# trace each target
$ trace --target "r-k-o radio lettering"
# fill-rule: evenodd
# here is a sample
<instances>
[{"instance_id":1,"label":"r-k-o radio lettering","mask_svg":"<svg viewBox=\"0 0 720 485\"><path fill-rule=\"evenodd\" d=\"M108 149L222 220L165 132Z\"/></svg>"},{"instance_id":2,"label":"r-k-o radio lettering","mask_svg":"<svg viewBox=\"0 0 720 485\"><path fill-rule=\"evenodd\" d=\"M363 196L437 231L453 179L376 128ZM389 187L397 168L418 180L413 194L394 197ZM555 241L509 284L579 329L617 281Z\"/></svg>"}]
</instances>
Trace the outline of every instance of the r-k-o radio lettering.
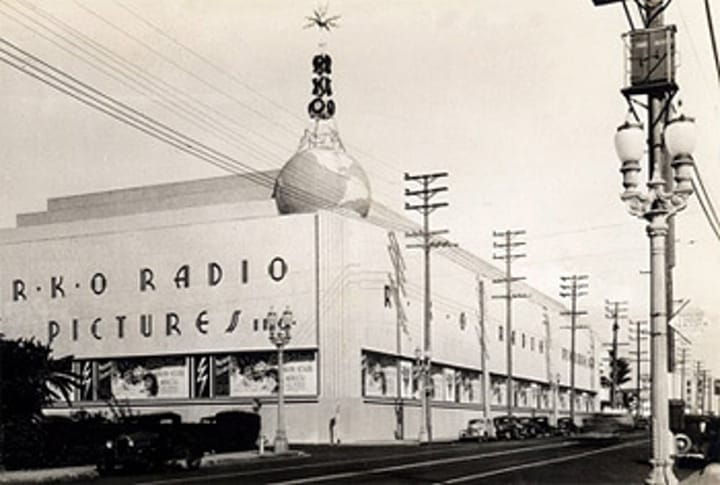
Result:
<instances>
[{"instance_id":1,"label":"r-k-o radio lettering","mask_svg":"<svg viewBox=\"0 0 720 485\"><path fill-rule=\"evenodd\" d=\"M73 282L64 275L53 275L41 285L18 278L13 280L11 290L13 302L27 301L36 295L47 294L50 299L63 299L80 290L84 287L88 289L91 295L96 296L104 295L110 286L110 279L104 272L96 272L89 279L85 285L78 281ZM195 273L189 264L182 264L170 275L165 275L148 266L139 268L137 272L137 289L141 294L156 291L161 287L169 284L171 288L180 290L190 288L195 285ZM227 281L234 281L238 284L243 285L249 284L251 280L249 261L244 259L240 261L235 274L229 274L220 263L214 261L207 263L203 276L198 278L207 287L216 287ZM267 264L265 271L265 277L276 283L283 281L289 272L289 266L285 259L279 256L274 256Z\"/></svg>"}]
</instances>

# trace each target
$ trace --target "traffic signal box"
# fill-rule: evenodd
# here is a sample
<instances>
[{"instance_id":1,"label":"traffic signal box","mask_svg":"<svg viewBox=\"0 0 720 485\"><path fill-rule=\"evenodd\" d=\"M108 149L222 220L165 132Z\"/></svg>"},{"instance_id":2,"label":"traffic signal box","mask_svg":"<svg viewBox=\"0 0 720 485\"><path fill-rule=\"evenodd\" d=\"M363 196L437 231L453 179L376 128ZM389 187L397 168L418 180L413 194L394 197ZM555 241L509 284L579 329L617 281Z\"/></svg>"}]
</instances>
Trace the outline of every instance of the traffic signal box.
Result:
<instances>
[{"instance_id":1,"label":"traffic signal box","mask_svg":"<svg viewBox=\"0 0 720 485\"><path fill-rule=\"evenodd\" d=\"M625 87L622 91L625 95L646 94L662 94L676 91L675 72L676 65L675 58L675 35L676 29L674 25L661 26L663 27L633 30L623 35L626 48L625 66L626 78Z\"/></svg>"}]
</instances>

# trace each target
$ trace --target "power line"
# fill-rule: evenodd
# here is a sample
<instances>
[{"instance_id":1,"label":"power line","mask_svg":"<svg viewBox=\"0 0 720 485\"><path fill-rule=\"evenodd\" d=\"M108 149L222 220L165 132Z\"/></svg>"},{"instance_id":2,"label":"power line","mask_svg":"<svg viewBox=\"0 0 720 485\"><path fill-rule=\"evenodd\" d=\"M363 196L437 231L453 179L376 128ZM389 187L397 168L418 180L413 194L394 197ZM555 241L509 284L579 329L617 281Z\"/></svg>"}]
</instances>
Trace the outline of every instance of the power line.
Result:
<instances>
[{"instance_id":1,"label":"power line","mask_svg":"<svg viewBox=\"0 0 720 485\"><path fill-rule=\"evenodd\" d=\"M113 118L142 132L231 173L243 175L250 180L267 187L274 187L274 177L266 173L258 172L251 166L210 147L205 144L170 127L133 108L86 84L0 37L0 42L21 53L22 57L0 46L0 52L8 57L0 57L1 61L59 91ZM321 195L310 193L296 187L287 187L299 197L311 202L322 201L332 203ZM36 63L46 67L39 67Z\"/></svg>"},{"instance_id":2,"label":"power line","mask_svg":"<svg viewBox=\"0 0 720 485\"><path fill-rule=\"evenodd\" d=\"M163 97L162 93L150 88L129 77L116 67L108 64L77 44L69 40L33 19L28 19L63 40L81 52L95 60L120 76L110 73L105 69L84 58L4 11L0 11L4 15L66 52L83 61L98 71L131 89L138 94L144 95L145 93L128 84L124 79L129 79L135 84L140 85L143 89L148 90L153 94ZM197 111L193 112L189 106L180 104L174 100L167 100L167 105L158 99L150 97L157 103L178 116L204 131L208 131L206 124L196 119ZM274 160L258 148L241 141L236 147L249 151L260 159ZM232 142L237 135L235 131L231 131L232 137L220 137ZM212 124L212 120L200 113L203 118ZM27 16L14 9L18 13L26 18ZM214 136L218 136L218 132L213 132Z\"/></svg>"},{"instance_id":3,"label":"power line","mask_svg":"<svg viewBox=\"0 0 720 485\"><path fill-rule=\"evenodd\" d=\"M255 114L264 120L281 128L286 131L290 131L285 127L277 123L277 122L260 111L248 105L236 97L218 88L203 78L192 72L150 45L114 23L103 16L94 10L84 5L77 0L73 0L80 8L121 34L132 40L151 52L158 57L179 70L215 92L236 103ZM275 142L257 133L255 134L273 143ZM395 170L393 174L398 173Z\"/></svg>"},{"instance_id":4,"label":"power line","mask_svg":"<svg viewBox=\"0 0 720 485\"><path fill-rule=\"evenodd\" d=\"M718 81L720 82L720 59L718 55L718 49L714 29L710 5L709 0L705 0L704 4L710 39L712 49L715 63L716 73L718 77Z\"/></svg>"},{"instance_id":5,"label":"power line","mask_svg":"<svg viewBox=\"0 0 720 485\"><path fill-rule=\"evenodd\" d=\"M168 34L159 27L151 22L146 18L116 0L114 3L156 33L161 36L169 40L198 59L220 72L233 81L287 114L297 120L303 121L300 117L272 99L257 90L250 85L226 70L205 56L190 48ZM400 170L397 166L379 159L365 150L353 144L348 144L353 150L363 154L370 160L387 168L388 172L394 176L398 174ZM386 183L393 184L392 183L383 178Z\"/></svg>"},{"instance_id":6,"label":"power line","mask_svg":"<svg viewBox=\"0 0 720 485\"><path fill-rule=\"evenodd\" d=\"M44 35L6 12L0 12L13 20L66 52L82 60L98 71L128 87L139 94L143 94L125 81L126 79L143 90L152 93L151 99L165 108L204 131L222 139L252 154L272 166L285 157L252 144L249 138L239 140L237 130L229 128L221 122L208 116L203 110L209 111L227 120L250 134L257 136L269 142L274 146L284 150L285 146L250 129L218 110L191 97L187 93L157 77L103 46L68 24L39 8L20 0L26 8L49 23L59 27L102 56L111 60L113 64L107 62L66 37L11 6L6 5L17 13L70 45L75 49L111 70L112 73ZM298 178L312 186L312 180L304 174L298 174ZM376 186L374 193L382 192L388 198L388 191L379 191ZM389 186L390 182L382 177L377 178ZM210 125L213 125L219 129L209 130ZM326 188L316 187L321 191ZM199 115L203 121L196 119ZM326 189L326 196L330 195Z\"/></svg>"},{"instance_id":7,"label":"power line","mask_svg":"<svg viewBox=\"0 0 720 485\"><path fill-rule=\"evenodd\" d=\"M89 7L85 6L81 2L74 0L74 3L80 8L106 25L142 46L153 54L215 92L236 103L263 119L277 125L277 122L268 117L263 113L249 106L234 96L227 93L210 83L205 79L191 71L185 68L177 62L162 53L144 41L138 38L106 18Z\"/></svg>"},{"instance_id":8,"label":"power line","mask_svg":"<svg viewBox=\"0 0 720 485\"><path fill-rule=\"evenodd\" d=\"M717 226L710 214L705 202L697 190L697 185L695 182L695 178L691 180L693 187L697 193L698 197L697 198L704 213L710 227L714 233L717 239L720 241L720 231Z\"/></svg>"}]
</instances>

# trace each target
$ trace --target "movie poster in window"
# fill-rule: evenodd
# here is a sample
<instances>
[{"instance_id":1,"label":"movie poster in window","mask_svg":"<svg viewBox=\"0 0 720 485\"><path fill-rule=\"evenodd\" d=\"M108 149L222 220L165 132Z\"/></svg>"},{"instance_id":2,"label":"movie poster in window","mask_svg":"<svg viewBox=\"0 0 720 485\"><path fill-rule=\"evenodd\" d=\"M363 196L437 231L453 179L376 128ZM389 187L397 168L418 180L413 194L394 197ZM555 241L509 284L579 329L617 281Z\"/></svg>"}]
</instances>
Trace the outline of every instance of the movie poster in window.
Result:
<instances>
[{"instance_id":1,"label":"movie poster in window","mask_svg":"<svg viewBox=\"0 0 720 485\"><path fill-rule=\"evenodd\" d=\"M444 393L441 397L442 400L447 401L455 401L456 384L455 369L445 368L444 367L443 372Z\"/></svg>"},{"instance_id":2,"label":"movie poster in window","mask_svg":"<svg viewBox=\"0 0 720 485\"><path fill-rule=\"evenodd\" d=\"M413 367L413 363L409 361L401 361L400 365L401 379L401 398L408 399L417 397L415 388L414 384Z\"/></svg>"},{"instance_id":3,"label":"movie poster in window","mask_svg":"<svg viewBox=\"0 0 720 485\"><path fill-rule=\"evenodd\" d=\"M290 396L308 396L317 394L317 374L316 355L315 351L290 351L285 354L284 375L285 392Z\"/></svg>"},{"instance_id":4,"label":"movie poster in window","mask_svg":"<svg viewBox=\"0 0 720 485\"><path fill-rule=\"evenodd\" d=\"M377 353L367 352L364 355L363 367L364 383L365 395L369 397L391 397L396 395L396 384L397 370L395 358Z\"/></svg>"},{"instance_id":5,"label":"movie poster in window","mask_svg":"<svg viewBox=\"0 0 720 485\"><path fill-rule=\"evenodd\" d=\"M480 393L480 386L479 373L465 370L456 370L456 402L467 403L479 402Z\"/></svg>"},{"instance_id":6,"label":"movie poster in window","mask_svg":"<svg viewBox=\"0 0 720 485\"><path fill-rule=\"evenodd\" d=\"M269 352L254 352L233 354L230 361L229 378L230 396L241 397L270 396L277 393L278 384L277 369L277 361L275 353Z\"/></svg>"},{"instance_id":7,"label":"movie poster in window","mask_svg":"<svg viewBox=\"0 0 720 485\"><path fill-rule=\"evenodd\" d=\"M430 391L431 399L441 401L439 400L444 400L445 386L445 378L443 368L439 366L432 365L430 379Z\"/></svg>"},{"instance_id":8,"label":"movie poster in window","mask_svg":"<svg viewBox=\"0 0 720 485\"><path fill-rule=\"evenodd\" d=\"M186 359L182 357L172 356L168 357L159 357L128 359L116 360L111 378L111 390L114 397L118 399L148 399L171 398L185 398L189 397L188 383L189 379Z\"/></svg>"},{"instance_id":9,"label":"movie poster in window","mask_svg":"<svg viewBox=\"0 0 720 485\"><path fill-rule=\"evenodd\" d=\"M230 357L226 372L221 368L219 358L216 362L216 382L226 374L229 386L229 395L235 397L259 397L276 395L278 391L277 352L253 352L234 354ZM285 394L289 396L317 395L317 368L315 351L285 351L284 356L284 376ZM216 391L222 391L222 387Z\"/></svg>"}]
</instances>

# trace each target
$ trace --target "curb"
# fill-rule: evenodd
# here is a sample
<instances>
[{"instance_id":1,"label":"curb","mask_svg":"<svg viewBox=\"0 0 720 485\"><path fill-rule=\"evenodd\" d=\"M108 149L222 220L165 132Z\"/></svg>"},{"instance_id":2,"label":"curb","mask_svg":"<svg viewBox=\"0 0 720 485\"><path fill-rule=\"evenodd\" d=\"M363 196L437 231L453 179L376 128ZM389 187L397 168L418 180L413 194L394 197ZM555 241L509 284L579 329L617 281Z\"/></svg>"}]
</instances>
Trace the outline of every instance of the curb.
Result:
<instances>
[{"instance_id":1,"label":"curb","mask_svg":"<svg viewBox=\"0 0 720 485\"><path fill-rule=\"evenodd\" d=\"M76 481L88 481L97 479L100 475L94 465L28 470L6 471L0 472L0 484L17 484L58 483ZM267 452L261 455L256 452L249 452L205 455L202 459L201 468L209 468L218 466L251 461L280 460L291 458L302 458L310 456L307 452L290 450L288 452L276 454L272 452Z\"/></svg>"},{"instance_id":2,"label":"curb","mask_svg":"<svg viewBox=\"0 0 720 485\"><path fill-rule=\"evenodd\" d=\"M203 468L251 461L280 460L288 458L301 458L311 456L307 453L302 451L289 450L288 452L276 454L272 452L266 452L262 455L257 452L253 452L241 454L217 454L205 455L202 460L201 467Z\"/></svg>"},{"instance_id":3,"label":"curb","mask_svg":"<svg viewBox=\"0 0 720 485\"><path fill-rule=\"evenodd\" d=\"M87 465L89 466L81 466L60 468L29 470L7 471L0 472L0 484L25 483L54 483L85 480L94 480L99 476L95 466Z\"/></svg>"}]
</instances>

